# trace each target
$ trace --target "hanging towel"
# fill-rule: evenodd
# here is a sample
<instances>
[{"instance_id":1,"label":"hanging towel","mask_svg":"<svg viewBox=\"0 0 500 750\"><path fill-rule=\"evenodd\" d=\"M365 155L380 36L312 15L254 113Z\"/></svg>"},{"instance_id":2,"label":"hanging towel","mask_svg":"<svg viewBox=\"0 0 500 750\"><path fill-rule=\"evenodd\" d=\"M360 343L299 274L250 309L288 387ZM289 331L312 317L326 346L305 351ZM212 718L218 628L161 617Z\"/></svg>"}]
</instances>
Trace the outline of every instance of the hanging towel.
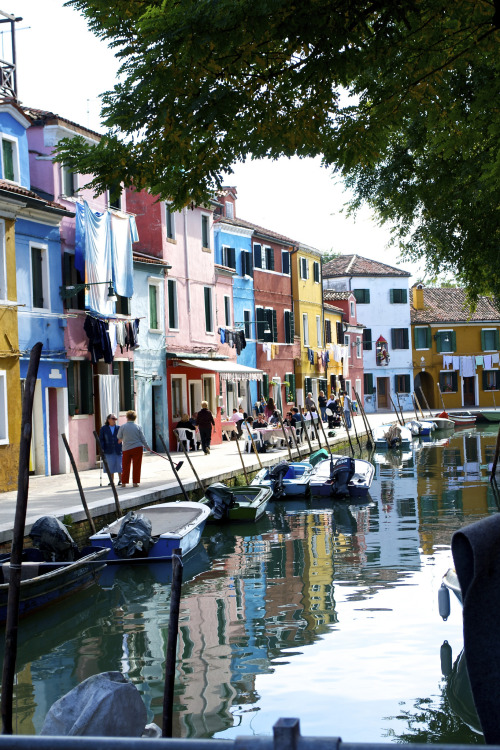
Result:
<instances>
[{"instance_id":1,"label":"hanging towel","mask_svg":"<svg viewBox=\"0 0 500 750\"><path fill-rule=\"evenodd\" d=\"M226 342L226 330L223 328L219 328L218 331L220 336L220 340L222 344Z\"/></svg>"},{"instance_id":2,"label":"hanging towel","mask_svg":"<svg viewBox=\"0 0 500 750\"><path fill-rule=\"evenodd\" d=\"M125 346L125 322L120 320L116 322L116 333L117 345L120 346L121 351L123 354L123 349Z\"/></svg>"},{"instance_id":3,"label":"hanging towel","mask_svg":"<svg viewBox=\"0 0 500 750\"><path fill-rule=\"evenodd\" d=\"M128 298L132 297L134 289L133 280L132 243L130 217L110 214L111 219L112 243L113 280L116 293L121 296Z\"/></svg>"},{"instance_id":4,"label":"hanging towel","mask_svg":"<svg viewBox=\"0 0 500 750\"><path fill-rule=\"evenodd\" d=\"M500 356L498 352L492 355L492 364L499 364L500 362Z\"/></svg>"},{"instance_id":5,"label":"hanging towel","mask_svg":"<svg viewBox=\"0 0 500 750\"><path fill-rule=\"evenodd\" d=\"M460 371L461 367L461 358L458 356L453 356L453 366L452 364L453 370Z\"/></svg>"},{"instance_id":6,"label":"hanging towel","mask_svg":"<svg viewBox=\"0 0 500 750\"><path fill-rule=\"evenodd\" d=\"M469 377L474 376L475 372L475 358L471 356L465 356L461 358L462 370L462 377Z\"/></svg>"},{"instance_id":7,"label":"hanging towel","mask_svg":"<svg viewBox=\"0 0 500 750\"><path fill-rule=\"evenodd\" d=\"M450 355L443 355L443 369L447 369L453 365L453 357Z\"/></svg>"},{"instance_id":8,"label":"hanging towel","mask_svg":"<svg viewBox=\"0 0 500 750\"><path fill-rule=\"evenodd\" d=\"M312 364L314 364L314 351L310 348L308 348L307 353L308 357L308 361Z\"/></svg>"},{"instance_id":9,"label":"hanging towel","mask_svg":"<svg viewBox=\"0 0 500 750\"><path fill-rule=\"evenodd\" d=\"M139 241L139 237L136 222L135 216L130 216L129 219L130 229L131 241L134 243Z\"/></svg>"},{"instance_id":10,"label":"hanging towel","mask_svg":"<svg viewBox=\"0 0 500 750\"><path fill-rule=\"evenodd\" d=\"M84 204L85 238L85 281L92 285L86 291L86 306L96 312L108 316L114 314L114 302L108 299L108 282L113 279L110 217L108 212L93 212L86 201Z\"/></svg>"},{"instance_id":11,"label":"hanging towel","mask_svg":"<svg viewBox=\"0 0 500 750\"><path fill-rule=\"evenodd\" d=\"M484 355L484 357L480 357L484 362L483 368L488 370L492 369L492 355ZM477 361L478 357L476 357L476 364L478 364Z\"/></svg>"},{"instance_id":12,"label":"hanging towel","mask_svg":"<svg viewBox=\"0 0 500 750\"><path fill-rule=\"evenodd\" d=\"M80 273L82 278L85 278L85 208L83 203L76 203L75 207L76 211L75 222L75 267Z\"/></svg>"}]
</instances>

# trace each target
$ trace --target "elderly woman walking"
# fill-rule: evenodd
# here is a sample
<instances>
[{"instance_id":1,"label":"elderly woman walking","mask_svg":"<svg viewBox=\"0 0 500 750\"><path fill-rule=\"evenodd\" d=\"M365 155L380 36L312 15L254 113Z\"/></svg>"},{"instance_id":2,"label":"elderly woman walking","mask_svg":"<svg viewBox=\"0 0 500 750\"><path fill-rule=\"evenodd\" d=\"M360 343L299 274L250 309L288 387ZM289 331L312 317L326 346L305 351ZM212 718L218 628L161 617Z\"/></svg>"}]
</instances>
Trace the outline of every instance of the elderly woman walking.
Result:
<instances>
[{"instance_id":1,"label":"elderly woman walking","mask_svg":"<svg viewBox=\"0 0 500 750\"><path fill-rule=\"evenodd\" d=\"M144 446L149 452L151 450L148 445L141 427L135 423L137 416L135 411L131 410L126 412L127 422L120 426L118 430L118 442L122 444L123 451L122 468L122 488L126 488L129 480L131 462L133 465L133 486L138 487L140 483L143 449Z\"/></svg>"},{"instance_id":2,"label":"elderly woman walking","mask_svg":"<svg viewBox=\"0 0 500 750\"><path fill-rule=\"evenodd\" d=\"M199 429L202 447L205 454L210 454L210 446L212 429L215 427L215 422L212 413L208 408L208 401L201 401L201 408L198 412L196 419L196 423Z\"/></svg>"},{"instance_id":3,"label":"elderly woman walking","mask_svg":"<svg viewBox=\"0 0 500 750\"><path fill-rule=\"evenodd\" d=\"M121 485L122 463L122 446L118 440L118 432L119 428L117 424L117 416L111 413L107 416L105 424L100 428L99 438L104 455L106 459L111 477L116 473L118 474L118 484Z\"/></svg>"}]
</instances>

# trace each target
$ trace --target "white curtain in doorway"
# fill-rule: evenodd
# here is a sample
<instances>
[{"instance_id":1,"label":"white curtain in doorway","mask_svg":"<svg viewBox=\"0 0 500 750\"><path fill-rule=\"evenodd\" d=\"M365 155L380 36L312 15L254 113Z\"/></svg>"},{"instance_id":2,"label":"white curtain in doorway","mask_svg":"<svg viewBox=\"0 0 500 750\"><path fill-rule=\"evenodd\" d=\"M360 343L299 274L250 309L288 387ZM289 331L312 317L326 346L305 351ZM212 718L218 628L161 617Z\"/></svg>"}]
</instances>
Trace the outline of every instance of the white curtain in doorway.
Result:
<instances>
[{"instance_id":1,"label":"white curtain in doorway","mask_svg":"<svg viewBox=\"0 0 500 750\"><path fill-rule=\"evenodd\" d=\"M98 375L99 387L100 409L101 424L104 425L108 414L112 413L118 416L119 414L119 375Z\"/></svg>"},{"instance_id":2,"label":"white curtain in doorway","mask_svg":"<svg viewBox=\"0 0 500 750\"><path fill-rule=\"evenodd\" d=\"M274 376L273 379L273 398L277 411L278 409L281 413L283 412L281 390L281 378Z\"/></svg>"}]
</instances>

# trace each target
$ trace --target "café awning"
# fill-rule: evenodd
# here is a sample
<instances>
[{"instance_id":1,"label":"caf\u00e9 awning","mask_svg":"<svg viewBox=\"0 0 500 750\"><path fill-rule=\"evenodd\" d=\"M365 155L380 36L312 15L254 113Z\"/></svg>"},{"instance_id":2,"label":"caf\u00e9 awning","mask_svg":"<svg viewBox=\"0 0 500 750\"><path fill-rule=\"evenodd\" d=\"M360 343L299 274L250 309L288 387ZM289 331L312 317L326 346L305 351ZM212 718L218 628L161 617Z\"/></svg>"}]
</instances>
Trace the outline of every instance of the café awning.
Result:
<instances>
[{"instance_id":1,"label":"caf\u00e9 awning","mask_svg":"<svg viewBox=\"0 0 500 750\"><path fill-rule=\"evenodd\" d=\"M224 380L263 380L263 371L261 370L242 365L232 361L226 360L210 360L184 359L180 362L188 366L197 368L206 371L219 373L220 377Z\"/></svg>"}]
</instances>

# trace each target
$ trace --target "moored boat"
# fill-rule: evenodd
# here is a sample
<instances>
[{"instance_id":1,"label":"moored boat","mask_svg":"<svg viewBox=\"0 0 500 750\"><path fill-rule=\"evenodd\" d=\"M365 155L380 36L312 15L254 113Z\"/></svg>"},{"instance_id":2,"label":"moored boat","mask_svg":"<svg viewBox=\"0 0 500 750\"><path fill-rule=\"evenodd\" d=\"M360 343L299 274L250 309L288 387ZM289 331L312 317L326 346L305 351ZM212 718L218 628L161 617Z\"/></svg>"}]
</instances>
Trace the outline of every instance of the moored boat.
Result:
<instances>
[{"instance_id":1,"label":"moored boat","mask_svg":"<svg viewBox=\"0 0 500 750\"><path fill-rule=\"evenodd\" d=\"M453 430L455 426L454 422L446 416L446 417L442 415L438 415L432 418L437 430Z\"/></svg>"},{"instance_id":2,"label":"moored boat","mask_svg":"<svg viewBox=\"0 0 500 750\"><path fill-rule=\"evenodd\" d=\"M314 467L307 461L291 462L283 461L273 467L266 467L259 471L250 484L270 487L274 497L303 495L308 492L311 473Z\"/></svg>"},{"instance_id":3,"label":"moored boat","mask_svg":"<svg viewBox=\"0 0 500 750\"><path fill-rule=\"evenodd\" d=\"M412 439L412 433L408 427L398 424L384 424L374 428L373 431L374 442L377 449L389 449L387 448L407 450L410 447Z\"/></svg>"},{"instance_id":4,"label":"moored boat","mask_svg":"<svg viewBox=\"0 0 500 750\"><path fill-rule=\"evenodd\" d=\"M269 486L249 485L233 487L228 487L222 483L215 483L206 488L205 495L201 502L212 512L208 520L221 523L228 522L242 522L257 521L265 512L268 503L272 496L272 490Z\"/></svg>"},{"instance_id":5,"label":"moored boat","mask_svg":"<svg viewBox=\"0 0 500 750\"><path fill-rule=\"evenodd\" d=\"M492 423L496 423L500 422L500 410L491 410L485 409L480 411L480 412L477 416L478 421L484 421Z\"/></svg>"},{"instance_id":6,"label":"moored boat","mask_svg":"<svg viewBox=\"0 0 500 750\"><path fill-rule=\"evenodd\" d=\"M334 497L363 497L367 495L373 480L375 469L370 462L345 456L331 454L330 458L319 462L314 468L309 483L311 494Z\"/></svg>"},{"instance_id":7,"label":"moored boat","mask_svg":"<svg viewBox=\"0 0 500 750\"><path fill-rule=\"evenodd\" d=\"M109 549L102 547L87 547L75 552L73 560L52 562L45 560L43 552L35 548L27 548L22 552L19 613L21 617L41 609L46 606L61 600L75 592L91 585L97 580L100 572L106 565ZM5 622L7 614L7 605L10 575L10 553L0 555L0 622Z\"/></svg>"},{"instance_id":8,"label":"moored boat","mask_svg":"<svg viewBox=\"0 0 500 750\"><path fill-rule=\"evenodd\" d=\"M179 501L143 507L137 512L131 511L124 517L106 526L100 531L89 538L93 546L106 547L110 550L108 563L137 563L171 559L175 549L181 549L182 555L186 556L199 543L204 526L210 514L210 508L200 503L184 501Z\"/></svg>"},{"instance_id":9,"label":"moored boat","mask_svg":"<svg viewBox=\"0 0 500 750\"><path fill-rule=\"evenodd\" d=\"M468 411L464 411L462 412L450 413L449 418L454 422L455 426L473 426L476 422L477 416Z\"/></svg>"}]
</instances>

